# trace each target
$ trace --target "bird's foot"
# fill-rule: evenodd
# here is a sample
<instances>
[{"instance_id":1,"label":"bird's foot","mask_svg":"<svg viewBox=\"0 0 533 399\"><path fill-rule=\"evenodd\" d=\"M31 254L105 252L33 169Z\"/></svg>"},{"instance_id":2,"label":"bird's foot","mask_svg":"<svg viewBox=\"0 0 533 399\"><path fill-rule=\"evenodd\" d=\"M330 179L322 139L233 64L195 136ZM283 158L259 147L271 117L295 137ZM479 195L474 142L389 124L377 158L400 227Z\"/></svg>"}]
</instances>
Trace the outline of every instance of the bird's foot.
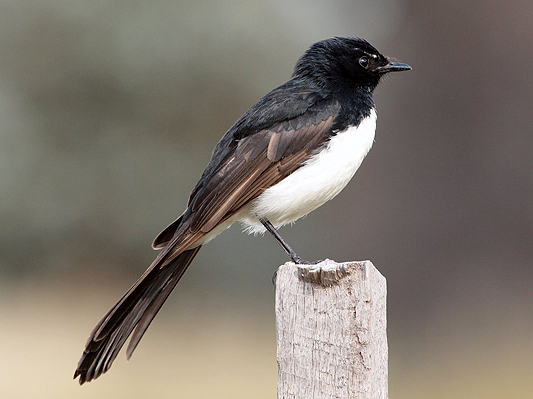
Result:
<instances>
[{"instance_id":1,"label":"bird's foot","mask_svg":"<svg viewBox=\"0 0 533 399\"><path fill-rule=\"evenodd\" d=\"M312 261L308 261L303 259L295 253L294 252L290 254L291 261L292 260L295 264L302 265L315 265L320 263L324 261L322 260Z\"/></svg>"},{"instance_id":2,"label":"bird's foot","mask_svg":"<svg viewBox=\"0 0 533 399\"><path fill-rule=\"evenodd\" d=\"M272 276L272 283L275 288L276 286L277 275L279 270L280 269L277 269Z\"/></svg>"}]
</instances>

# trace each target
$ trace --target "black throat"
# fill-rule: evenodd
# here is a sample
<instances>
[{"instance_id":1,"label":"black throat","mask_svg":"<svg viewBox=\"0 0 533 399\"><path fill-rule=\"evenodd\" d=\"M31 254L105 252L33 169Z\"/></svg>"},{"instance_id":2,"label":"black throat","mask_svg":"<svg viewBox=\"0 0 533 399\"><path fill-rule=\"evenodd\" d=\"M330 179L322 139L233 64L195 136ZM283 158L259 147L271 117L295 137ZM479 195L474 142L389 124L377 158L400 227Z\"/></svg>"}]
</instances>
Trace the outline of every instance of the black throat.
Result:
<instances>
[{"instance_id":1,"label":"black throat","mask_svg":"<svg viewBox=\"0 0 533 399\"><path fill-rule=\"evenodd\" d=\"M359 125L363 119L370 116L372 110L375 109L375 105L371 90L364 87L356 87L345 85L339 87L333 88L334 94L333 92L334 98L338 99L341 107L332 130L333 134L346 130L347 128Z\"/></svg>"}]
</instances>

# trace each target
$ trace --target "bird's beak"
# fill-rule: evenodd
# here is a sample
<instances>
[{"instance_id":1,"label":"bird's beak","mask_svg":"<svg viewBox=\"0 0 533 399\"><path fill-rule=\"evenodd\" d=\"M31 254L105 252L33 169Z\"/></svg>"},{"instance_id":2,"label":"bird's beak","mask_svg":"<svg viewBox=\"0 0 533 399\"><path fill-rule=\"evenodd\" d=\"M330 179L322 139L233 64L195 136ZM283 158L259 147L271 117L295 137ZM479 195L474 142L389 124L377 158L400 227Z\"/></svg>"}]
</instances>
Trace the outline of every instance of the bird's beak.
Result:
<instances>
[{"instance_id":1,"label":"bird's beak","mask_svg":"<svg viewBox=\"0 0 533 399\"><path fill-rule=\"evenodd\" d=\"M390 61L389 63L383 66L376 68L377 71L381 73L404 71L410 70L412 69L410 65L404 63L394 62Z\"/></svg>"}]
</instances>

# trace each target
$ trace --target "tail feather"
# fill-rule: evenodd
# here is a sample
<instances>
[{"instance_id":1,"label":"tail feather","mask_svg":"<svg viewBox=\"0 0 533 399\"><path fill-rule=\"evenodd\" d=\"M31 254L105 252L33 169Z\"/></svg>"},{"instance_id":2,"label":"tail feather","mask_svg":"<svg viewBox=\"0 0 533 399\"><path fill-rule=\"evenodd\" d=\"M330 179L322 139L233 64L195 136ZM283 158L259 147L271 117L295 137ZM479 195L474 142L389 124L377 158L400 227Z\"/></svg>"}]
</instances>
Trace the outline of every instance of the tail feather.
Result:
<instances>
[{"instance_id":1,"label":"tail feather","mask_svg":"<svg viewBox=\"0 0 533 399\"><path fill-rule=\"evenodd\" d=\"M181 273L173 275L156 298L145 311L143 315L137 324L129 342L126 352L127 359L129 359L143 336L145 332L160 309L181 278L186 269L182 269Z\"/></svg>"},{"instance_id":2,"label":"tail feather","mask_svg":"<svg viewBox=\"0 0 533 399\"><path fill-rule=\"evenodd\" d=\"M94 328L89 337L75 372L74 378L80 377L80 384L96 379L110 368L118 353L130 335L133 334L127 349L127 358L129 359L151 322L180 279L201 247L197 247L183 252L168 264L161 268L158 261L150 267L111 309Z\"/></svg>"}]
</instances>

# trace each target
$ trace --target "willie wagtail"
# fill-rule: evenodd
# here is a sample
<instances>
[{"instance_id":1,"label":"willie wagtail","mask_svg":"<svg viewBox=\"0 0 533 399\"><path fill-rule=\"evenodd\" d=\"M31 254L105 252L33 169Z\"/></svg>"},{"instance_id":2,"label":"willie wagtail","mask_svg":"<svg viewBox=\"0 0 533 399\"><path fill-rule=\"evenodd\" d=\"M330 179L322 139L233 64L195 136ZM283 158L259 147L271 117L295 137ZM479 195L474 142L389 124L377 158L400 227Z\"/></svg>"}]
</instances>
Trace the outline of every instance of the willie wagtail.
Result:
<instances>
[{"instance_id":1,"label":"willie wagtail","mask_svg":"<svg viewBox=\"0 0 533 399\"><path fill-rule=\"evenodd\" d=\"M382 77L389 72L411 70L409 65L392 61L363 39L335 37L313 44L297 62L290 80L264 96L233 125L216 145L211 159L190 195L187 207L183 214L154 238L153 248L161 251L147 270L108 312L91 332L74 375L81 384L96 378L108 370L128 337L132 335L126 353L128 360L149 325L201 247L236 222L241 222L249 233L270 232L295 263L306 263L282 239L276 228L295 221L335 197L349 182L373 144L376 125L376 112L372 94Z\"/></svg>"}]
</instances>

